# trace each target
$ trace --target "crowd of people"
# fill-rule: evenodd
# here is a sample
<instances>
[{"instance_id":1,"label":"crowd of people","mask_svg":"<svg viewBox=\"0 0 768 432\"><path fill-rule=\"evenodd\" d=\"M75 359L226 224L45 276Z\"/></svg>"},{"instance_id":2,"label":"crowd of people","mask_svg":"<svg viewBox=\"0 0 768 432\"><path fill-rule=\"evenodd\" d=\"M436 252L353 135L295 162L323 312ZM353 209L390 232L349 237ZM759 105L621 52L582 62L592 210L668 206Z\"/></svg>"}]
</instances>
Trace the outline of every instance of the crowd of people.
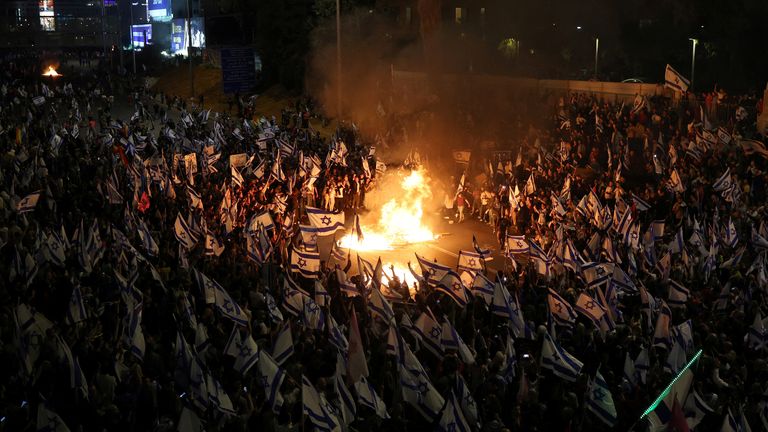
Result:
<instances>
[{"instance_id":1,"label":"crowd of people","mask_svg":"<svg viewBox=\"0 0 768 432\"><path fill-rule=\"evenodd\" d=\"M325 139L312 129L306 104L277 118L240 118L176 104L144 87L131 88L131 100L109 75L83 71L55 79L42 77L32 58L3 58L0 125L0 219L2 291L0 429L49 431L352 430L645 430L648 426L641 413L701 349L698 359L651 416L656 425L710 431L768 427L764 257L768 235L763 225L764 151L753 140L746 155L738 140L758 138L748 118L714 133L699 113L674 113L660 102L639 98L634 105L602 104L581 94L561 100L549 130L531 130L515 157L491 156L474 169L485 173L486 183L478 186L478 217L485 217L499 236L505 270L491 272L470 259L455 269L419 258L414 291L394 277L382 287L385 270L336 246L320 251L316 238L354 227L352 215L365 207L365 197L386 169L374 149L350 126ZM456 202L470 201L471 180L457 183ZM483 260L489 252L476 245L474 252ZM126 106L133 115L113 119Z\"/></svg>"}]
</instances>

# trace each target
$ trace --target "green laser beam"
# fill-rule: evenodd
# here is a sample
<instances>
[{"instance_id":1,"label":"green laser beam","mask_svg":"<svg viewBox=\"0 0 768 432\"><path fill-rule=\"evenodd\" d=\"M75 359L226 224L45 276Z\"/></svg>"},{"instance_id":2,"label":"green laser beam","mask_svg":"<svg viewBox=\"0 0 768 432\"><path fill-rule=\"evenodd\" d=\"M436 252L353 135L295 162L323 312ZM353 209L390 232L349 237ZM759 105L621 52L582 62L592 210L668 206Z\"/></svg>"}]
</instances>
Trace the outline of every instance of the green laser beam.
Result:
<instances>
[{"instance_id":1,"label":"green laser beam","mask_svg":"<svg viewBox=\"0 0 768 432\"><path fill-rule=\"evenodd\" d=\"M683 374L687 370L692 366L695 361L699 358L703 351L704 350L699 350L694 356L686 365L684 368L673 380L666 388L649 407L645 411L642 415L641 418L645 417L655 409L662 400L666 397L673 386Z\"/></svg>"}]
</instances>

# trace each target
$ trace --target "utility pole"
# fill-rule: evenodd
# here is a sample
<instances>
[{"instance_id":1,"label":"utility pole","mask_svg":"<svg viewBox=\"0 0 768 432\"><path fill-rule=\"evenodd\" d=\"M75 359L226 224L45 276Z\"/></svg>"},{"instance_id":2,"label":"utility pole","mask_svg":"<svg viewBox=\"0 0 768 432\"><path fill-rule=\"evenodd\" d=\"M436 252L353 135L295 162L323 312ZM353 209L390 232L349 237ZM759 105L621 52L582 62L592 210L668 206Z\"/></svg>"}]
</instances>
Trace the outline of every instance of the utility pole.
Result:
<instances>
[{"instance_id":1,"label":"utility pole","mask_svg":"<svg viewBox=\"0 0 768 432\"><path fill-rule=\"evenodd\" d=\"M337 51L336 55L337 77L337 105L336 109L337 113L337 120L340 124L342 113L342 100L341 102L342 94L342 64L341 30L340 11L340 0L336 0L336 37Z\"/></svg>"},{"instance_id":2,"label":"utility pole","mask_svg":"<svg viewBox=\"0 0 768 432\"><path fill-rule=\"evenodd\" d=\"M189 65L190 92L192 98L196 97L195 96L194 75L193 61L192 56L191 17L191 13L190 0L186 0L187 16L187 50Z\"/></svg>"},{"instance_id":3,"label":"utility pole","mask_svg":"<svg viewBox=\"0 0 768 432\"><path fill-rule=\"evenodd\" d=\"M695 38L689 38L692 42L692 53L691 62L690 83L690 87L692 90L694 83L695 61L696 47L699 41Z\"/></svg>"},{"instance_id":4,"label":"utility pole","mask_svg":"<svg viewBox=\"0 0 768 432\"><path fill-rule=\"evenodd\" d=\"M136 49L133 36L133 26L134 22L133 13L133 1L129 0L130 14L130 20L129 29L131 45L132 49L133 71L133 75L136 75Z\"/></svg>"},{"instance_id":5,"label":"utility pole","mask_svg":"<svg viewBox=\"0 0 768 432\"><path fill-rule=\"evenodd\" d=\"M106 41L105 12L104 0L101 0L101 24L103 56L104 62L106 62L107 51L106 46Z\"/></svg>"}]
</instances>

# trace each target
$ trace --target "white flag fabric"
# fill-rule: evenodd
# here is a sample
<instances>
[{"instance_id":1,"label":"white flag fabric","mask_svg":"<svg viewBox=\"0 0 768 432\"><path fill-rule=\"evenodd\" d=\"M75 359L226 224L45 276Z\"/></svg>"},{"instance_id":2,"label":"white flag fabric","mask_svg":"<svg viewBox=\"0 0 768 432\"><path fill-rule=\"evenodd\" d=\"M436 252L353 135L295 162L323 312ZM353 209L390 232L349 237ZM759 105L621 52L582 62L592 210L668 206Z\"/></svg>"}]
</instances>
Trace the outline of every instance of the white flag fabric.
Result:
<instances>
[{"instance_id":1,"label":"white flag fabric","mask_svg":"<svg viewBox=\"0 0 768 432\"><path fill-rule=\"evenodd\" d=\"M285 321L281 326L276 337L272 350L272 356L274 360L278 365L282 366L285 361L294 353L294 348L290 321Z\"/></svg>"},{"instance_id":2,"label":"white flag fabric","mask_svg":"<svg viewBox=\"0 0 768 432\"><path fill-rule=\"evenodd\" d=\"M442 327L435 319L430 312L423 312L414 323L416 332L420 335L427 349L440 359L443 355L442 340L441 342Z\"/></svg>"},{"instance_id":3,"label":"white flag fabric","mask_svg":"<svg viewBox=\"0 0 768 432\"><path fill-rule=\"evenodd\" d=\"M54 412L47 408L45 403L41 402L38 406L36 426L37 432L70 432L70 430L59 416Z\"/></svg>"},{"instance_id":4,"label":"white flag fabric","mask_svg":"<svg viewBox=\"0 0 768 432\"><path fill-rule=\"evenodd\" d=\"M465 307L468 302L466 291L459 275L452 271L450 271L439 282L436 289L446 294L457 303L460 307Z\"/></svg>"},{"instance_id":5,"label":"white flag fabric","mask_svg":"<svg viewBox=\"0 0 768 432\"><path fill-rule=\"evenodd\" d=\"M375 286L371 291L369 302L369 308L373 316L377 316L382 319L385 323L389 323L394 320L394 312L390 304Z\"/></svg>"},{"instance_id":6,"label":"white flag fabric","mask_svg":"<svg viewBox=\"0 0 768 432\"><path fill-rule=\"evenodd\" d=\"M421 371L412 369L406 365L400 368L400 380L402 391L403 399L416 409L427 421L432 422L438 419L439 414L445 403L444 399L434 387L425 374Z\"/></svg>"},{"instance_id":7,"label":"white flag fabric","mask_svg":"<svg viewBox=\"0 0 768 432\"><path fill-rule=\"evenodd\" d=\"M494 286L493 302L491 306L492 312L496 315L508 318L512 325L512 330L516 337L528 337L529 328L524 320L523 315L516 298L511 296L506 287L497 282Z\"/></svg>"},{"instance_id":8,"label":"white flag fabric","mask_svg":"<svg viewBox=\"0 0 768 432\"><path fill-rule=\"evenodd\" d=\"M259 349L255 342L250 334L241 335L240 330L237 326L234 326L228 342L225 348L225 354L229 355L235 358L234 369L242 375L244 375L255 365L259 358Z\"/></svg>"},{"instance_id":9,"label":"white flag fabric","mask_svg":"<svg viewBox=\"0 0 768 432\"><path fill-rule=\"evenodd\" d=\"M507 247L508 253L513 254L524 254L529 253L529 245L526 241L524 236L509 235L507 238Z\"/></svg>"},{"instance_id":10,"label":"white flag fabric","mask_svg":"<svg viewBox=\"0 0 768 432\"><path fill-rule=\"evenodd\" d=\"M551 337L548 332L545 333L544 342L542 349L540 363L542 368L552 371L555 375L568 381L573 382L577 380L581 370L583 363L561 348Z\"/></svg>"},{"instance_id":11,"label":"white flag fabric","mask_svg":"<svg viewBox=\"0 0 768 432\"><path fill-rule=\"evenodd\" d=\"M570 326L573 324L576 318L576 314L570 304L555 291L551 288L549 288L548 297L548 301L549 311L557 323L561 325Z\"/></svg>"},{"instance_id":12,"label":"white flag fabric","mask_svg":"<svg viewBox=\"0 0 768 432\"><path fill-rule=\"evenodd\" d=\"M667 63L665 71L665 86L674 90L681 93L687 92L690 85L690 81L684 77L668 64Z\"/></svg>"},{"instance_id":13,"label":"white flag fabric","mask_svg":"<svg viewBox=\"0 0 768 432\"><path fill-rule=\"evenodd\" d=\"M136 218L137 225L137 229L139 237L147 254L153 257L157 256L159 253L159 247L151 235L149 229L144 221L140 218Z\"/></svg>"},{"instance_id":14,"label":"white flag fabric","mask_svg":"<svg viewBox=\"0 0 768 432\"><path fill-rule=\"evenodd\" d=\"M365 353L355 311L353 309L350 320L349 337L349 345L347 359L347 375L351 382L356 382L363 378L367 377L369 374Z\"/></svg>"},{"instance_id":15,"label":"white flag fabric","mask_svg":"<svg viewBox=\"0 0 768 432\"><path fill-rule=\"evenodd\" d=\"M458 269L468 271L474 272L483 270L483 265L484 257L480 254L475 252L463 251L459 251Z\"/></svg>"},{"instance_id":16,"label":"white flag fabric","mask_svg":"<svg viewBox=\"0 0 768 432\"><path fill-rule=\"evenodd\" d=\"M231 166L231 175L232 183L237 186L239 187L243 187L244 181L243 177L239 171L235 166Z\"/></svg>"},{"instance_id":17,"label":"white flag fabric","mask_svg":"<svg viewBox=\"0 0 768 432\"><path fill-rule=\"evenodd\" d=\"M470 161L471 156L471 152L467 150L454 150L453 153L453 157L455 162L461 164L468 164Z\"/></svg>"},{"instance_id":18,"label":"white flag fabric","mask_svg":"<svg viewBox=\"0 0 768 432\"><path fill-rule=\"evenodd\" d=\"M351 392L345 383L341 372L344 367L340 367L340 363L344 363L340 353L336 355L338 359L336 372L334 376L334 385L335 391L339 399L339 420L343 421L346 426L355 420L357 411L355 400Z\"/></svg>"},{"instance_id":19,"label":"white flag fabric","mask_svg":"<svg viewBox=\"0 0 768 432\"><path fill-rule=\"evenodd\" d=\"M373 386L365 377L361 377L360 381L359 381L354 384L355 390L358 395L358 400L359 405L370 407L375 412L377 416L383 419L387 419L390 418L385 403L377 394Z\"/></svg>"},{"instance_id":20,"label":"white flag fabric","mask_svg":"<svg viewBox=\"0 0 768 432\"><path fill-rule=\"evenodd\" d=\"M181 217L180 212L177 216L174 226L174 233L179 243L187 249L192 249L198 241L196 234L193 232L185 219Z\"/></svg>"},{"instance_id":21,"label":"white flag fabric","mask_svg":"<svg viewBox=\"0 0 768 432\"><path fill-rule=\"evenodd\" d=\"M651 425L651 430L662 430L669 422L672 418L672 414L675 402L682 407L688 395L694 374L688 368L674 383L666 396L647 417Z\"/></svg>"},{"instance_id":22,"label":"white flag fabric","mask_svg":"<svg viewBox=\"0 0 768 432\"><path fill-rule=\"evenodd\" d=\"M304 277L313 279L318 277L320 270L320 257L319 253L306 250L301 251L293 248L291 256L291 271L300 273Z\"/></svg>"},{"instance_id":23,"label":"white flag fabric","mask_svg":"<svg viewBox=\"0 0 768 432\"><path fill-rule=\"evenodd\" d=\"M609 427L613 427L617 420L617 414L613 399L607 384L598 370L594 380L592 380L587 401L587 408Z\"/></svg>"},{"instance_id":24,"label":"white flag fabric","mask_svg":"<svg viewBox=\"0 0 768 432\"><path fill-rule=\"evenodd\" d=\"M537 189L536 188L535 180L534 175L535 174L531 173L526 183L524 190L525 195L531 195L535 193Z\"/></svg>"},{"instance_id":25,"label":"white flag fabric","mask_svg":"<svg viewBox=\"0 0 768 432\"><path fill-rule=\"evenodd\" d=\"M444 351L456 351L462 362L466 364L473 364L475 360L474 356L470 350L456 330L452 325L448 319L445 319L442 324L441 335L441 345Z\"/></svg>"},{"instance_id":26,"label":"white flag fabric","mask_svg":"<svg viewBox=\"0 0 768 432\"><path fill-rule=\"evenodd\" d=\"M438 424L436 430L442 432L470 432L473 430L465 417L455 394L452 390L450 396L447 401Z\"/></svg>"},{"instance_id":27,"label":"white flag fabric","mask_svg":"<svg viewBox=\"0 0 768 432\"><path fill-rule=\"evenodd\" d=\"M264 389L267 399L267 401L274 412L279 413L284 400L279 390L285 377L285 373L265 350L259 350L259 359L257 363L257 370L260 377L259 381Z\"/></svg>"},{"instance_id":28,"label":"white flag fabric","mask_svg":"<svg viewBox=\"0 0 768 432\"><path fill-rule=\"evenodd\" d=\"M686 399L685 404L683 409L686 416L686 420L689 427L692 429L699 425L703 419L707 414L714 414L714 411L693 388Z\"/></svg>"},{"instance_id":29,"label":"white flag fabric","mask_svg":"<svg viewBox=\"0 0 768 432\"><path fill-rule=\"evenodd\" d=\"M67 313L67 322L74 324L78 323L87 319L87 313L84 305L80 287L76 285L74 288L71 296Z\"/></svg>"},{"instance_id":30,"label":"white flag fabric","mask_svg":"<svg viewBox=\"0 0 768 432\"><path fill-rule=\"evenodd\" d=\"M335 234L339 229L344 229L345 221L345 217L343 212L335 213L312 207L305 208L311 224L318 229L317 234L320 236L326 236Z\"/></svg>"},{"instance_id":31,"label":"white flag fabric","mask_svg":"<svg viewBox=\"0 0 768 432\"><path fill-rule=\"evenodd\" d=\"M184 406L178 422L177 432L203 432L204 430L201 420L195 412Z\"/></svg>"},{"instance_id":32,"label":"white flag fabric","mask_svg":"<svg viewBox=\"0 0 768 432\"><path fill-rule=\"evenodd\" d=\"M416 257L422 270L422 274L429 284L434 286L439 284L442 279L452 270L450 267L430 261L416 254Z\"/></svg>"},{"instance_id":33,"label":"white flag fabric","mask_svg":"<svg viewBox=\"0 0 768 432\"><path fill-rule=\"evenodd\" d=\"M338 420L333 413L322 399L320 395L306 376L302 376L302 395L303 413L306 414L310 422L314 425L317 430L324 432L331 432L335 430L339 427Z\"/></svg>"},{"instance_id":34,"label":"white flag fabric","mask_svg":"<svg viewBox=\"0 0 768 432\"><path fill-rule=\"evenodd\" d=\"M39 191L30 194L26 196L17 203L16 207L17 213L22 214L34 210L38 202L41 192Z\"/></svg>"},{"instance_id":35,"label":"white flag fabric","mask_svg":"<svg viewBox=\"0 0 768 432\"><path fill-rule=\"evenodd\" d=\"M599 328L601 322L606 313L606 312L600 304L586 293L581 292L574 308L583 314L592 321Z\"/></svg>"}]
</instances>

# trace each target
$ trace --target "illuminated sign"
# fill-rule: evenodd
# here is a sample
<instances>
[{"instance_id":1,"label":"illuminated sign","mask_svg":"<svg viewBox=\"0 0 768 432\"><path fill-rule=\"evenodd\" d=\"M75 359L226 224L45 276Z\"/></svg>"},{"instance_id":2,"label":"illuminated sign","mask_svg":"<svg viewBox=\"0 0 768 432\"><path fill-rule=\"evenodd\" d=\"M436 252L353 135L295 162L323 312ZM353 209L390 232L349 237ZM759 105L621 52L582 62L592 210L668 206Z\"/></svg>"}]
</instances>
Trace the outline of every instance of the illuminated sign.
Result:
<instances>
[{"instance_id":1,"label":"illuminated sign","mask_svg":"<svg viewBox=\"0 0 768 432\"><path fill-rule=\"evenodd\" d=\"M171 44L171 52L176 53L185 52L190 45L195 48L205 48L205 42L204 19L200 17L191 19L191 29L187 28L187 19L175 19L172 21ZM189 32L191 32L191 45L189 42Z\"/></svg>"},{"instance_id":2,"label":"illuminated sign","mask_svg":"<svg viewBox=\"0 0 768 432\"><path fill-rule=\"evenodd\" d=\"M152 40L152 28L151 24L143 24L139 25L131 25L131 37L132 43L134 48L140 49L147 45L151 44Z\"/></svg>"},{"instance_id":3,"label":"illuminated sign","mask_svg":"<svg viewBox=\"0 0 768 432\"><path fill-rule=\"evenodd\" d=\"M55 26L54 0L39 0L39 6L40 26L43 31L55 31L56 27Z\"/></svg>"},{"instance_id":4,"label":"illuminated sign","mask_svg":"<svg viewBox=\"0 0 768 432\"><path fill-rule=\"evenodd\" d=\"M171 52L175 53L181 51L186 48L186 20L182 19L175 19L172 21L171 44Z\"/></svg>"},{"instance_id":5,"label":"illuminated sign","mask_svg":"<svg viewBox=\"0 0 768 432\"><path fill-rule=\"evenodd\" d=\"M168 21L172 18L171 7L171 0L147 0L147 15L149 20L156 21Z\"/></svg>"}]
</instances>

